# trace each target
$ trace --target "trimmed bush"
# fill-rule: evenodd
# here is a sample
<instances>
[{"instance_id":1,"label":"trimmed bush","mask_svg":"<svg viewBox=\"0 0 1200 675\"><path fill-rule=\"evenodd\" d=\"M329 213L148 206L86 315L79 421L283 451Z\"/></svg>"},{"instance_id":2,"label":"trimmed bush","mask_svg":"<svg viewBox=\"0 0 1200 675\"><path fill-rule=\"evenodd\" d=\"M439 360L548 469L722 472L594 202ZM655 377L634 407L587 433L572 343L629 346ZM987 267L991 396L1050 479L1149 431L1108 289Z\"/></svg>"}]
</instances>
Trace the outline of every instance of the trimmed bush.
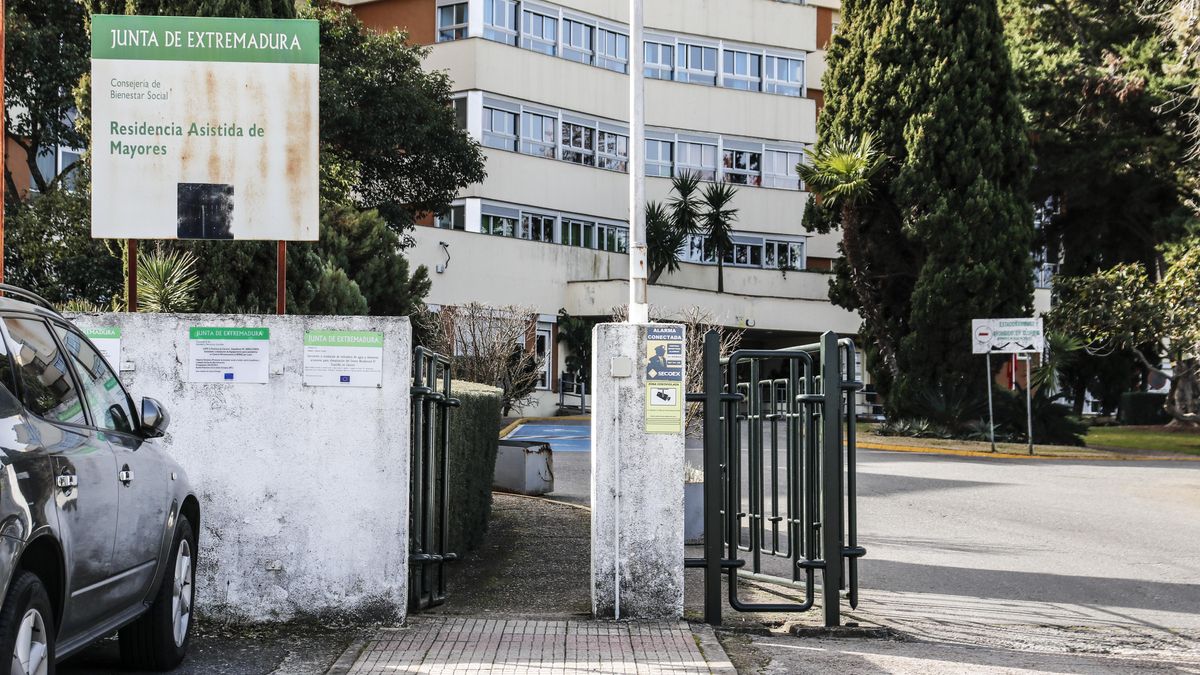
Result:
<instances>
[{"instance_id":1,"label":"trimmed bush","mask_svg":"<svg viewBox=\"0 0 1200 675\"><path fill-rule=\"evenodd\" d=\"M1160 425L1168 423L1171 419L1164 409L1168 394L1147 392L1129 391L1121 394L1118 412L1118 422L1123 425Z\"/></svg>"},{"instance_id":2,"label":"trimmed bush","mask_svg":"<svg viewBox=\"0 0 1200 675\"><path fill-rule=\"evenodd\" d=\"M1030 400L1035 444L1048 444L1082 446L1087 429L1086 425L1072 414L1071 409L1056 402L1040 391L1036 391ZM1027 424L1026 399L1023 390L1013 392L997 389L995 393L995 421L997 425L997 439L1003 436L1016 442L1027 442Z\"/></svg>"},{"instance_id":3,"label":"trimmed bush","mask_svg":"<svg viewBox=\"0 0 1200 675\"><path fill-rule=\"evenodd\" d=\"M491 492L498 446L498 433L500 428L502 391L498 388L475 383L455 380L452 384L452 395L461 401L461 407L451 410L450 433L448 457L450 507L449 514L449 550L460 555L479 546L487 529L492 501Z\"/></svg>"}]
</instances>

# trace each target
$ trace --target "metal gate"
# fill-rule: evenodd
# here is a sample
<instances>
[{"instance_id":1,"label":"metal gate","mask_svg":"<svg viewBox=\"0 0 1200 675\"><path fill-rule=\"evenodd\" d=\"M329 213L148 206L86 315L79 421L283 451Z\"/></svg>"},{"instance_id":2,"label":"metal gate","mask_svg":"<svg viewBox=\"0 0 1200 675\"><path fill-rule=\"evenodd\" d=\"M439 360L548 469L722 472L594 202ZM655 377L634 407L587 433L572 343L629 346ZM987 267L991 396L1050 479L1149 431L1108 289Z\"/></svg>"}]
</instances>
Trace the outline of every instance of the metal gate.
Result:
<instances>
[{"instance_id":1,"label":"metal gate","mask_svg":"<svg viewBox=\"0 0 1200 675\"><path fill-rule=\"evenodd\" d=\"M689 402L703 403L704 475L704 557L686 559L686 566L705 569L705 622L721 623L721 575L727 576L728 602L736 611L801 612L814 606L816 570L821 570L823 620L828 627L840 625L840 594L845 590L851 609L858 604L858 560L866 551L857 545L855 465L855 394L862 384L855 379L855 348L853 342L827 331L818 343L778 350L739 350L721 359L718 334L714 330L705 335L703 370L704 393L686 395ZM806 597L803 603L748 603L739 598L738 575L802 585Z\"/></svg>"},{"instance_id":2,"label":"metal gate","mask_svg":"<svg viewBox=\"0 0 1200 675\"><path fill-rule=\"evenodd\" d=\"M447 536L449 503L448 484L448 446L451 409L459 405L459 401L451 397L451 370L448 358L419 346L414 351L413 384L411 388L412 418L412 460L410 465L409 580L409 610L416 611L442 604L446 598L446 584L444 564L457 558L456 554L447 550Z\"/></svg>"}]
</instances>

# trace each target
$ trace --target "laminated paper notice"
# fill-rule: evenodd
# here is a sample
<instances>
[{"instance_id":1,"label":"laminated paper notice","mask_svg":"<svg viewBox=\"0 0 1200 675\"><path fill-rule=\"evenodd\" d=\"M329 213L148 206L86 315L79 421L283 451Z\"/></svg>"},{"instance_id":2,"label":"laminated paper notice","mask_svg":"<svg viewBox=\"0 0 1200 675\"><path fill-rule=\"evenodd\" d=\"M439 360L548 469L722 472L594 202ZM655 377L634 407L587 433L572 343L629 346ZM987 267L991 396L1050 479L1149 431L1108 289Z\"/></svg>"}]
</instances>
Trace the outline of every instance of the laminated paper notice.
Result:
<instances>
[{"instance_id":1,"label":"laminated paper notice","mask_svg":"<svg viewBox=\"0 0 1200 675\"><path fill-rule=\"evenodd\" d=\"M111 365L114 372L119 371L121 362L121 328L114 326L100 326L85 329L84 333L90 340L107 362Z\"/></svg>"},{"instance_id":2,"label":"laminated paper notice","mask_svg":"<svg viewBox=\"0 0 1200 675\"><path fill-rule=\"evenodd\" d=\"M267 383L269 373L269 329L264 327L190 327L189 332L189 362L188 381L198 383Z\"/></svg>"},{"instance_id":3,"label":"laminated paper notice","mask_svg":"<svg viewBox=\"0 0 1200 675\"><path fill-rule=\"evenodd\" d=\"M684 357L684 326L656 326L652 325L647 328L645 372L645 394L646 398L645 433L661 434L682 433L683 429L684 396L683 387Z\"/></svg>"},{"instance_id":4,"label":"laminated paper notice","mask_svg":"<svg viewBox=\"0 0 1200 675\"><path fill-rule=\"evenodd\" d=\"M309 386L352 387L382 387L382 378L384 336L382 332L360 331L309 330L304 335L304 385Z\"/></svg>"}]
</instances>

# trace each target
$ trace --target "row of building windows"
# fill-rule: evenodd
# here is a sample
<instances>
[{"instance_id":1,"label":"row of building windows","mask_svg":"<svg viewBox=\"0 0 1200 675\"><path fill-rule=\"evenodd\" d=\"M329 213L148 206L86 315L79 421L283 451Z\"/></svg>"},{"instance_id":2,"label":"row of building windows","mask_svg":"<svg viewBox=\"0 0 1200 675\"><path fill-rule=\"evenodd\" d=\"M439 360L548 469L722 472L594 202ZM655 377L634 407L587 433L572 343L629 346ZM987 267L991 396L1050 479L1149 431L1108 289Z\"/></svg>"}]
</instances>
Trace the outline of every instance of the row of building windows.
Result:
<instances>
[{"instance_id":1,"label":"row of building windows","mask_svg":"<svg viewBox=\"0 0 1200 675\"><path fill-rule=\"evenodd\" d=\"M764 238L741 235L734 235L733 247L723 255L723 264L731 266L791 270L805 270L804 241L769 240ZM680 257L686 261L701 264L716 264L716 253L705 235L691 235L685 243Z\"/></svg>"},{"instance_id":2,"label":"row of building windows","mask_svg":"<svg viewBox=\"0 0 1200 675\"><path fill-rule=\"evenodd\" d=\"M726 44L721 41L653 34L643 40L645 77L799 97L805 95L804 54ZM484 23L482 34L487 39L571 60L624 74L628 72L630 40L626 28L578 15L550 5L508 0L482 0ZM468 37L468 2L458 2L439 6L437 39L440 43Z\"/></svg>"},{"instance_id":3,"label":"row of building windows","mask_svg":"<svg viewBox=\"0 0 1200 675\"><path fill-rule=\"evenodd\" d=\"M627 129L621 125L541 108L528 107L518 103L484 98L482 119L482 144L487 147L622 172L628 171L629 141ZM772 147L768 144L655 130L648 130L645 151L646 175L670 178L685 171L699 175L702 180L727 182L743 185L799 190L804 189L796 168L803 158L802 148L797 145Z\"/></svg>"},{"instance_id":4,"label":"row of building windows","mask_svg":"<svg viewBox=\"0 0 1200 675\"><path fill-rule=\"evenodd\" d=\"M628 226L608 222L592 220L578 216L544 211L529 211L485 204L481 214L479 231L484 234L572 246L617 253L628 253ZM455 206L435 219L435 226L446 229L466 230L465 207Z\"/></svg>"},{"instance_id":5,"label":"row of building windows","mask_svg":"<svg viewBox=\"0 0 1200 675\"><path fill-rule=\"evenodd\" d=\"M629 232L626 225L570 214L497 205L485 202L481 207L479 232L485 234L620 253L628 253ZM804 241L799 239L787 240L735 233L733 248L725 253L723 263L732 266L769 269L804 270L806 265ZM680 253L682 260L700 264L716 264L716 254L705 235L689 236ZM436 218L435 226L445 229L467 230L465 206L457 205Z\"/></svg>"}]
</instances>

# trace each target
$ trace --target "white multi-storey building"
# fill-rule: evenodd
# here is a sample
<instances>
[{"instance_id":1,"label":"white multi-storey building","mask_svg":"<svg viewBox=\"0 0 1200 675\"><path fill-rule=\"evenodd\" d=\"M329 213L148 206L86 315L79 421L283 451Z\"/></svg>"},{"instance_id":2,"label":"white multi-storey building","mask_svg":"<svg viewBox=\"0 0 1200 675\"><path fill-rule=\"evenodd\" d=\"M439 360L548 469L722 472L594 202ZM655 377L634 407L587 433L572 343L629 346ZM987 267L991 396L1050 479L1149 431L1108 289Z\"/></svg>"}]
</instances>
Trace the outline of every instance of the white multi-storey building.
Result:
<instances>
[{"instance_id":1,"label":"white multi-storey building","mask_svg":"<svg viewBox=\"0 0 1200 675\"><path fill-rule=\"evenodd\" d=\"M450 72L459 120L486 149L488 179L463 191L450 211L417 228L410 259L432 270L431 305L453 305L474 301L495 305L526 304L540 314L534 347L546 354L545 391L534 414L553 412L561 358L555 325L560 308L575 316L605 317L628 300L628 68L630 51L627 0L343 0L368 25L379 30L404 29L415 43L433 45L425 67ZM837 253L838 235L806 235L800 223L808 196L795 171L805 146L815 142L825 47L838 22L837 0L649 0L645 10L645 57L647 199L665 201L674 175L685 170L738 186L736 248L725 261L725 292L717 293L717 269L700 238L687 243L682 268L650 287L651 312L665 317L700 305L720 324L747 329L744 346L782 346L810 340L823 330L855 334L860 318L828 302L829 269Z\"/></svg>"}]
</instances>

